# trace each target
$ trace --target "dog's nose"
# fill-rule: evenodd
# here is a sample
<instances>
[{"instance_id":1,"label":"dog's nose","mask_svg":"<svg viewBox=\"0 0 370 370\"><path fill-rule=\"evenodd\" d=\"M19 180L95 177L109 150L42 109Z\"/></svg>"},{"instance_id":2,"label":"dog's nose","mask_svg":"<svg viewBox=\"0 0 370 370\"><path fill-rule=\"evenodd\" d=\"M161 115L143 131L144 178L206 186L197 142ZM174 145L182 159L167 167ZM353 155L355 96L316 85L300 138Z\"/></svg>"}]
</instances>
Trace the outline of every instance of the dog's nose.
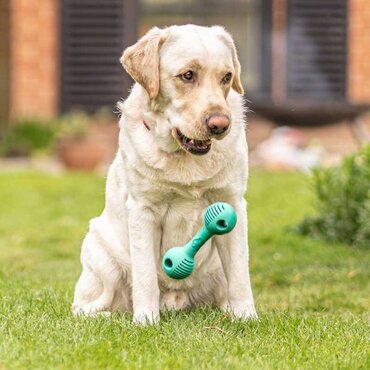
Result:
<instances>
[{"instance_id":1,"label":"dog's nose","mask_svg":"<svg viewBox=\"0 0 370 370\"><path fill-rule=\"evenodd\" d=\"M209 131L212 135L220 135L225 132L228 128L230 124L230 119L224 114L216 113L207 117L206 121L206 125Z\"/></svg>"}]
</instances>

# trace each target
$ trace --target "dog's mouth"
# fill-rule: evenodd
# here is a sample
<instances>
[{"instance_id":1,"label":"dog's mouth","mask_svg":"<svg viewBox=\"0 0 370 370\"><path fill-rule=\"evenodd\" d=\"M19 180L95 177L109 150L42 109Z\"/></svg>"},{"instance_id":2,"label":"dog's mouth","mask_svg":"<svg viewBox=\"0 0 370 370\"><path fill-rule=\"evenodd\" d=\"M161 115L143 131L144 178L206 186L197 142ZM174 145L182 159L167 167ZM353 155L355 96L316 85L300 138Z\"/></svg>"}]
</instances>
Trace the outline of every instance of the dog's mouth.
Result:
<instances>
[{"instance_id":1,"label":"dog's mouth","mask_svg":"<svg viewBox=\"0 0 370 370\"><path fill-rule=\"evenodd\" d=\"M203 155L209 152L209 151L211 147L211 139L203 140L193 139L189 138L182 133L181 132L181 131L176 128L172 130L172 134L179 144L181 148L191 153L192 154L199 155Z\"/></svg>"}]
</instances>

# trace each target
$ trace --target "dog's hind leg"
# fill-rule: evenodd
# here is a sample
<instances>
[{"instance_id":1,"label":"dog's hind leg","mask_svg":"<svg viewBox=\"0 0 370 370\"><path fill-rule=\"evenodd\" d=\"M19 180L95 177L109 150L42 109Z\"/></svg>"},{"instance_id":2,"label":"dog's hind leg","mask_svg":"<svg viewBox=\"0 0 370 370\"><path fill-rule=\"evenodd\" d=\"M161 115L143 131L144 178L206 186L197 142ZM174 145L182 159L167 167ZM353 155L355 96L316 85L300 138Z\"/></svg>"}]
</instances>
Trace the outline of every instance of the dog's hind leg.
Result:
<instances>
[{"instance_id":1,"label":"dog's hind leg","mask_svg":"<svg viewBox=\"0 0 370 370\"><path fill-rule=\"evenodd\" d=\"M94 316L100 313L105 313L110 312L110 308L112 301L114 297L114 291L112 295L111 291L105 289L98 299L89 303L78 306L73 306L73 313L76 315Z\"/></svg>"},{"instance_id":2,"label":"dog's hind leg","mask_svg":"<svg viewBox=\"0 0 370 370\"><path fill-rule=\"evenodd\" d=\"M74 299L72 308L74 312L75 307L81 306L97 299L101 294L103 290L103 286L101 282L97 277L95 273L91 271L89 267L84 267L80 277L77 283L75 288Z\"/></svg>"},{"instance_id":3,"label":"dog's hind leg","mask_svg":"<svg viewBox=\"0 0 370 370\"><path fill-rule=\"evenodd\" d=\"M83 266L83 271L76 286L72 310L75 315L81 314L91 316L103 311L111 311L113 301L116 289L122 277L118 266L112 260L95 236L89 232L83 243L82 254L81 258Z\"/></svg>"}]
</instances>

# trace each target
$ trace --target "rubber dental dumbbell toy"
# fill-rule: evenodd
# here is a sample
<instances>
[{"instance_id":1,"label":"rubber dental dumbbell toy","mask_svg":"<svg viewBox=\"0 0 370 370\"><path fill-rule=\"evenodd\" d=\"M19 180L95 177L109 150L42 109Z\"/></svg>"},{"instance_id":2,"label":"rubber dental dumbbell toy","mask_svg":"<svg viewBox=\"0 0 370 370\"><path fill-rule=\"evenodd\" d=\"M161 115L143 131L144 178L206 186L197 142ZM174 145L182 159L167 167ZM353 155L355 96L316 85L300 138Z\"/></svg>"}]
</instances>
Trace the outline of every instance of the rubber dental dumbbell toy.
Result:
<instances>
[{"instance_id":1,"label":"rubber dental dumbbell toy","mask_svg":"<svg viewBox=\"0 0 370 370\"><path fill-rule=\"evenodd\" d=\"M218 202L210 205L205 212L204 220L204 224L198 233L185 245L181 247L174 247L168 250L165 254L162 261L162 267L165 273L171 278L180 280L190 276L195 267L195 263L194 256L205 243L214 235L220 235L231 232L237 223L237 217L234 208L229 204L222 202Z\"/></svg>"}]
</instances>

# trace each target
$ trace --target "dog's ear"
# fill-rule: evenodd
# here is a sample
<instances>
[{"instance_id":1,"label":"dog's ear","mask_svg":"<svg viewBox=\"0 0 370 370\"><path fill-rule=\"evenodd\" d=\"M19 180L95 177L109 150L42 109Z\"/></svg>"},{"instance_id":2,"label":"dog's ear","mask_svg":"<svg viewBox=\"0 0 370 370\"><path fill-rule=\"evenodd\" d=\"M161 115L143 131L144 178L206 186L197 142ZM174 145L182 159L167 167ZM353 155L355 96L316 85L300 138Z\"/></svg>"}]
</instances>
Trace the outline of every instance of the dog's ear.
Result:
<instances>
[{"instance_id":1,"label":"dog's ear","mask_svg":"<svg viewBox=\"0 0 370 370\"><path fill-rule=\"evenodd\" d=\"M120 61L123 66L133 79L145 88L149 95L150 99L155 99L158 95L160 86L159 75L159 50L165 39L164 31L156 27L154 27L149 31L135 44L125 49L121 58Z\"/></svg>"},{"instance_id":2,"label":"dog's ear","mask_svg":"<svg viewBox=\"0 0 370 370\"><path fill-rule=\"evenodd\" d=\"M217 32L220 37L226 44L230 49L232 53L232 56L234 71L235 72L233 77L232 88L237 92L242 95L244 94L244 89L241 82L241 66L238 57L237 52L232 36L227 32L226 32L224 28L220 26L214 26L211 28L214 28Z\"/></svg>"},{"instance_id":3,"label":"dog's ear","mask_svg":"<svg viewBox=\"0 0 370 370\"><path fill-rule=\"evenodd\" d=\"M242 85L241 78L241 66L238 58L236 49L233 41L232 44L232 49L234 70L235 70L232 86L232 87L235 91L242 95L244 94L244 89Z\"/></svg>"}]
</instances>

